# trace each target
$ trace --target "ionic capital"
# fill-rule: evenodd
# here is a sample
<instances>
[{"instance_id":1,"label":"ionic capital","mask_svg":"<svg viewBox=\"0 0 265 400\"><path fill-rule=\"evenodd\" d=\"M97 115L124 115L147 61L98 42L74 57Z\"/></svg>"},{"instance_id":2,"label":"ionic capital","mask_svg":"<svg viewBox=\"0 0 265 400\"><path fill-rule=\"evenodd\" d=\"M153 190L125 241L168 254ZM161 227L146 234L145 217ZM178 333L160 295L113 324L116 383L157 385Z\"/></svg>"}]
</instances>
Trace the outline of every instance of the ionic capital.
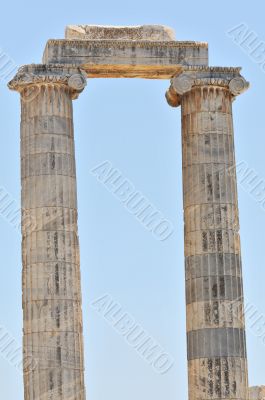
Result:
<instances>
[{"instance_id":1,"label":"ionic capital","mask_svg":"<svg viewBox=\"0 0 265 400\"><path fill-rule=\"evenodd\" d=\"M237 68L207 67L186 67L181 74L172 78L170 87L166 94L166 97L169 104L174 107L180 105L182 96L186 93L190 91L195 87L207 87L209 86L222 87L230 91L232 97L238 96L249 88L249 84L240 74L241 68Z\"/></svg>"},{"instance_id":2,"label":"ionic capital","mask_svg":"<svg viewBox=\"0 0 265 400\"><path fill-rule=\"evenodd\" d=\"M72 99L76 99L86 86L86 74L79 68L74 66L66 65L40 64L33 64L29 65L26 65L20 68L14 78L8 83L8 87L13 90L23 93L27 89L37 89L41 85L62 85L68 87L71 93Z\"/></svg>"},{"instance_id":3,"label":"ionic capital","mask_svg":"<svg viewBox=\"0 0 265 400\"><path fill-rule=\"evenodd\" d=\"M246 91L249 87L249 82L248 82L241 76L240 76L233 78L229 83L229 89L231 93L233 96L237 96L241 94Z\"/></svg>"}]
</instances>

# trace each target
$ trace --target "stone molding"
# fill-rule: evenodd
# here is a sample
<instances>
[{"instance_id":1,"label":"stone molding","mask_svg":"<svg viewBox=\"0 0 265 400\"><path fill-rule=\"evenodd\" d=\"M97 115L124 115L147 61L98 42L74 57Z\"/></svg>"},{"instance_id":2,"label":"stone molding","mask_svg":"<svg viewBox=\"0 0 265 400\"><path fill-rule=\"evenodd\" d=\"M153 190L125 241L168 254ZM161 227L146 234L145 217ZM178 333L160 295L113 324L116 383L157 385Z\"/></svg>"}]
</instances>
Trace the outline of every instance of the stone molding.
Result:
<instances>
[{"instance_id":1,"label":"stone molding","mask_svg":"<svg viewBox=\"0 0 265 400\"><path fill-rule=\"evenodd\" d=\"M182 47L193 48L208 48L208 42L190 41L159 41L143 40L139 41L125 40L116 40L110 39L94 40L96 39L91 40L71 39L73 40L65 39L49 39L46 46L49 45L63 45L72 44L73 46L84 45L84 42L91 47L99 48L103 47L103 48L107 45L114 48L125 47L131 48L132 45L136 47L145 48L161 47L161 46L165 47L184 48Z\"/></svg>"}]
</instances>

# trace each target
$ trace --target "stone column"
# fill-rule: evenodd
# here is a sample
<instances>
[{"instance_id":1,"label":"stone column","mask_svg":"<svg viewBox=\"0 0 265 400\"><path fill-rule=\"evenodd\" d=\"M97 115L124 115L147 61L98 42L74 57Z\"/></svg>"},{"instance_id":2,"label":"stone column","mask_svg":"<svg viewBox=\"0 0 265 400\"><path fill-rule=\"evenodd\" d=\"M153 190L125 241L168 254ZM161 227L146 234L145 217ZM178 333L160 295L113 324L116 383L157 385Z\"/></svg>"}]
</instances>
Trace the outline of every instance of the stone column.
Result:
<instances>
[{"instance_id":1,"label":"stone column","mask_svg":"<svg viewBox=\"0 0 265 400\"><path fill-rule=\"evenodd\" d=\"M237 189L235 173L235 159L232 114L232 102L234 97L248 88L248 84L239 74L240 68L230 68L188 67L184 73L173 79L166 98L173 107L181 104L182 114L183 185L185 234L186 298L189 389L189 400L235 399L248 400L248 381L243 303L243 293L239 230Z\"/></svg>"},{"instance_id":2,"label":"stone column","mask_svg":"<svg viewBox=\"0 0 265 400\"><path fill-rule=\"evenodd\" d=\"M24 361L24 400L85 400L81 298L78 231L77 230L77 206L72 101L85 87L86 81L81 71L73 67L46 65L29 65L21 68L16 76L9 84L10 89L19 91L21 95L21 169L22 191L22 211L23 310L24 326L23 331Z\"/></svg>"}]
</instances>

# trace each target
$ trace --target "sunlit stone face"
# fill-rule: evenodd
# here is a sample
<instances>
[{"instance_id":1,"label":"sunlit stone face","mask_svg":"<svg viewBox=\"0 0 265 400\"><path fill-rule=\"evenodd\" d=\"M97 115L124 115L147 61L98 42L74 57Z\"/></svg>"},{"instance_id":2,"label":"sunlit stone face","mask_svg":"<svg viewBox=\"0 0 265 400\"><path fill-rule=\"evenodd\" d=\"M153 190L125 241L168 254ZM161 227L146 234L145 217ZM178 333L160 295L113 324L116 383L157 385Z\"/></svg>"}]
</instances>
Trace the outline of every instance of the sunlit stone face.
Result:
<instances>
[{"instance_id":1,"label":"sunlit stone face","mask_svg":"<svg viewBox=\"0 0 265 400\"><path fill-rule=\"evenodd\" d=\"M83 25L71 25L66 27L65 36L66 39L91 40L116 40L155 41L175 41L175 34L174 30L170 28L165 26L155 25L133 26L105 26Z\"/></svg>"}]
</instances>

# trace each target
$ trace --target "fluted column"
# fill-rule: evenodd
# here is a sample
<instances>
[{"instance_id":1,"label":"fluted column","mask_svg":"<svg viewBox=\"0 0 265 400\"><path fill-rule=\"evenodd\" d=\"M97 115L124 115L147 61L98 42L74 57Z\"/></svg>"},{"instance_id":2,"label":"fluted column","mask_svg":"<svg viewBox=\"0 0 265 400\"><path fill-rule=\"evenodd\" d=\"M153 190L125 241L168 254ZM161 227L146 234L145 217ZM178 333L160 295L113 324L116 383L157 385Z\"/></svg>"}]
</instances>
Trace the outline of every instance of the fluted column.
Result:
<instances>
[{"instance_id":1,"label":"fluted column","mask_svg":"<svg viewBox=\"0 0 265 400\"><path fill-rule=\"evenodd\" d=\"M248 400L248 382L244 318L243 311L243 292L238 213L237 188L235 174L231 173L235 165L235 158L232 113L232 99L248 88L248 83L240 76L238 68L188 68L184 73L173 79L166 98L173 107L181 104L182 114L183 185L185 236L187 339L189 385L189 400L235 399Z\"/></svg>"},{"instance_id":2,"label":"fluted column","mask_svg":"<svg viewBox=\"0 0 265 400\"><path fill-rule=\"evenodd\" d=\"M23 303L24 384L25 400L85 400L81 298L78 231L77 227L77 208L72 99L77 97L86 85L85 79L81 71L73 67L46 65L29 65L21 68L13 80L9 84L9 88L21 92L21 160L22 210L31 218L22 218Z\"/></svg>"}]
</instances>

